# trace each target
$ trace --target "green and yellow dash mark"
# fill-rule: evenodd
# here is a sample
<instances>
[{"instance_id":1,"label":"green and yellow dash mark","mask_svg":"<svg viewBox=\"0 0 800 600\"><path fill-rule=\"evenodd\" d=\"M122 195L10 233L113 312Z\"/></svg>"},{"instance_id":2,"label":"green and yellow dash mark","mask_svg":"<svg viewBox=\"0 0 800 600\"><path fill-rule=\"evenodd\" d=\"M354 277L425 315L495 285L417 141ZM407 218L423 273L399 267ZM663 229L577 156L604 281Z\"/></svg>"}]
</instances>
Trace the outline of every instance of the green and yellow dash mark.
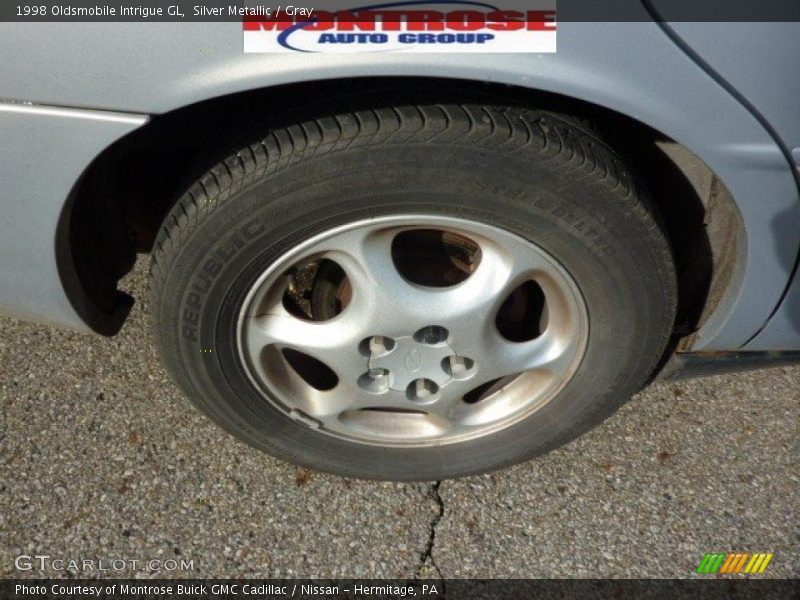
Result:
<instances>
[{"instance_id":1,"label":"green and yellow dash mark","mask_svg":"<svg viewBox=\"0 0 800 600\"><path fill-rule=\"evenodd\" d=\"M767 566L773 558L774 553L749 553L745 552L731 553L721 553L706 553L696 571L699 574L758 574L763 573Z\"/></svg>"}]
</instances>

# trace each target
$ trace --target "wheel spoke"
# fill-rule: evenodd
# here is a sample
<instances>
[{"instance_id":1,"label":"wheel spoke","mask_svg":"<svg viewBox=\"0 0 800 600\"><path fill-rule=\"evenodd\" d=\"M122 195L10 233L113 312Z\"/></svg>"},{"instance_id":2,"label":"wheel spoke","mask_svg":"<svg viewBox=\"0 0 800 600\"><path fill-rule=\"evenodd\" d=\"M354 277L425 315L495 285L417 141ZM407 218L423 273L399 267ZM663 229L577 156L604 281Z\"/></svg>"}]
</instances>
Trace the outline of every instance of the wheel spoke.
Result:
<instances>
[{"instance_id":1,"label":"wheel spoke","mask_svg":"<svg viewBox=\"0 0 800 600\"><path fill-rule=\"evenodd\" d=\"M366 336L359 322L348 315L341 315L329 321L321 322L307 321L294 316L285 311L277 311L277 313L251 317L247 327L246 344L251 357L259 357L267 346L292 349L308 355L328 366L341 379L353 379L368 369L368 358L361 354L358 348L360 340Z\"/></svg>"},{"instance_id":2,"label":"wheel spoke","mask_svg":"<svg viewBox=\"0 0 800 600\"><path fill-rule=\"evenodd\" d=\"M518 371L545 370L555 373L560 373L566 371L573 359L578 345L570 340L566 340L553 335L546 334L534 340L511 345L511 350L506 354L509 367Z\"/></svg>"},{"instance_id":3,"label":"wheel spoke","mask_svg":"<svg viewBox=\"0 0 800 600\"><path fill-rule=\"evenodd\" d=\"M441 290L431 308L448 315L452 328L456 330L460 328L467 330L473 329L494 318L506 295L517 286L529 266L516 260L513 256L495 245L486 244L481 246L482 256L477 269L461 284Z\"/></svg>"},{"instance_id":4,"label":"wheel spoke","mask_svg":"<svg viewBox=\"0 0 800 600\"><path fill-rule=\"evenodd\" d=\"M476 380L478 384L514 374L537 370L547 371L557 375L567 372L572 364L581 346L581 340L563 337L556 335L552 332L547 332L533 340L515 343L504 339L498 334L492 342L487 345L487 353L495 358L491 362L483 361L487 366L478 375Z\"/></svg>"},{"instance_id":5,"label":"wheel spoke","mask_svg":"<svg viewBox=\"0 0 800 600\"><path fill-rule=\"evenodd\" d=\"M355 230L340 236L335 247L329 248L322 256L339 264L345 272L351 283L352 292L351 305L366 320L370 320L388 334L396 336L408 327L408 318L413 312L414 305L420 301L425 294L420 292L400 275L395 266L391 253L392 231L365 231Z\"/></svg>"},{"instance_id":6,"label":"wheel spoke","mask_svg":"<svg viewBox=\"0 0 800 600\"><path fill-rule=\"evenodd\" d=\"M421 409L440 418L444 422L448 422L452 428L457 417L457 411L462 404L462 397L464 392L468 391L469 386L459 385L450 385L444 392L438 400L426 406L421 407Z\"/></svg>"},{"instance_id":7,"label":"wheel spoke","mask_svg":"<svg viewBox=\"0 0 800 600\"><path fill-rule=\"evenodd\" d=\"M370 394L366 392L351 380L345 379L340 379L339 383L334 389L325 391L315 390L298 399L298 404L304 414L326 426L336 426L338 420L344 412L368 409L395 408L402 408L402 401L397 394L390 392L379 396Z\"/></svg>"}]
</instances>

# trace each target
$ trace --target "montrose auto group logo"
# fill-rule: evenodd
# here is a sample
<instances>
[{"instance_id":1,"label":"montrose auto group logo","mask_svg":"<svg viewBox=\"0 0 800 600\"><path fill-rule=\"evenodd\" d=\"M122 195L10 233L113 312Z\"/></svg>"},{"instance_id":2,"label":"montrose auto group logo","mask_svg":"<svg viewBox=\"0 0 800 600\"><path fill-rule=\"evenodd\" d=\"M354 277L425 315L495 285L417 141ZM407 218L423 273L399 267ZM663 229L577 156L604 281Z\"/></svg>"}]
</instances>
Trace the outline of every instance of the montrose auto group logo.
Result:
<instances>
[{"instance_id":1,"label":"montrose auto group logo","mask_svg":"<svg viewBox=\"0 0 800 600\"><path fill-rule=\"evenodd\" d=\"M248 16L243 20L244 51L248 53L326 53L379 52L391 53L426 52L462 53L466 52L555 53L557 28L555 1L542 0L534 6L513 7L478 1L447 0L435 2L412 1L367 4L340 10L320 10L315 8L279 7L264 14Z\"/></svg>"}]
</instances>

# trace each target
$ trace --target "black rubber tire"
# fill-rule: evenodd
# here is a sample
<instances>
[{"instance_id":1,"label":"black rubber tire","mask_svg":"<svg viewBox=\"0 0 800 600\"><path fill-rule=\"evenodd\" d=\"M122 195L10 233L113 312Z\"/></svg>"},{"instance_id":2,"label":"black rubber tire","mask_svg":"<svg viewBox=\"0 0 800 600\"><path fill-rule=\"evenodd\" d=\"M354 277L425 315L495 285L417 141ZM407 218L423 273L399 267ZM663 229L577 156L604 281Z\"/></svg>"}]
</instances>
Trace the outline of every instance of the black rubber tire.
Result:
<instances>
[{"instance_id":1,"label":"black rubber tire","mask_svg":"<svg viewBox=\"0 0 800 600\"><path fill-rule=\"evenodd\" d=\"M201 410L240 439L277 457L317 469L354 477L396 480L433 480L488 471L517 463L569 441L606 418L648 379L662 354L673 326L677 290L671 250L651 202L619 157L582 122L563 115L515 107L455 104L385 107L333 115L266 132L265 137L212 168L179 199L165 221L152 251L151 277L153 325L164 360L181 387ZM399 212L448 214L493 224L531 240L557 258L579 285L587 306L590 332L586 354L576 374L555 399L524 420L485 438L422 449L369 447L322 434L284 416L260 395L247 379L236 353L235 322L247 290L270 263L296 244L328 228L366 217Z\"/></svg>"}]
</instances>

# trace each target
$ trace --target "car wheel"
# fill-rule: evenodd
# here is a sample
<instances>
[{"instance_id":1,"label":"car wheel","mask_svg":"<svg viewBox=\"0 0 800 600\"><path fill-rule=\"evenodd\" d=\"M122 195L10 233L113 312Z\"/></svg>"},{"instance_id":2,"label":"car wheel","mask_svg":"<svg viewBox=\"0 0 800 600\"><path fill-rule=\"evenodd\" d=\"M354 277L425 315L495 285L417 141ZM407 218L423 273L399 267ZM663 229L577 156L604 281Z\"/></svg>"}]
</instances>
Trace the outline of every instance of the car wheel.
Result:
<instances>
[{"instance_id":1,"label":"car wheel","mask_svg":"<svg viewBox=\"0 0 800 600\"><path fill-rule=\"evenodd\" d=\"M515 107L434 105L389 107L332 115L274 130L210 170L175 205L156 240L151 267L154 330L167 365L189 397L217 423L251 445L295 463L349 476L399 480L431 480L482 472L522 461L566 442L608 416L648 378L662 354L673 325L676 286L671 251L651 203L624 163L584 123L563 115Z\"/></svg>"}]
</instances>

